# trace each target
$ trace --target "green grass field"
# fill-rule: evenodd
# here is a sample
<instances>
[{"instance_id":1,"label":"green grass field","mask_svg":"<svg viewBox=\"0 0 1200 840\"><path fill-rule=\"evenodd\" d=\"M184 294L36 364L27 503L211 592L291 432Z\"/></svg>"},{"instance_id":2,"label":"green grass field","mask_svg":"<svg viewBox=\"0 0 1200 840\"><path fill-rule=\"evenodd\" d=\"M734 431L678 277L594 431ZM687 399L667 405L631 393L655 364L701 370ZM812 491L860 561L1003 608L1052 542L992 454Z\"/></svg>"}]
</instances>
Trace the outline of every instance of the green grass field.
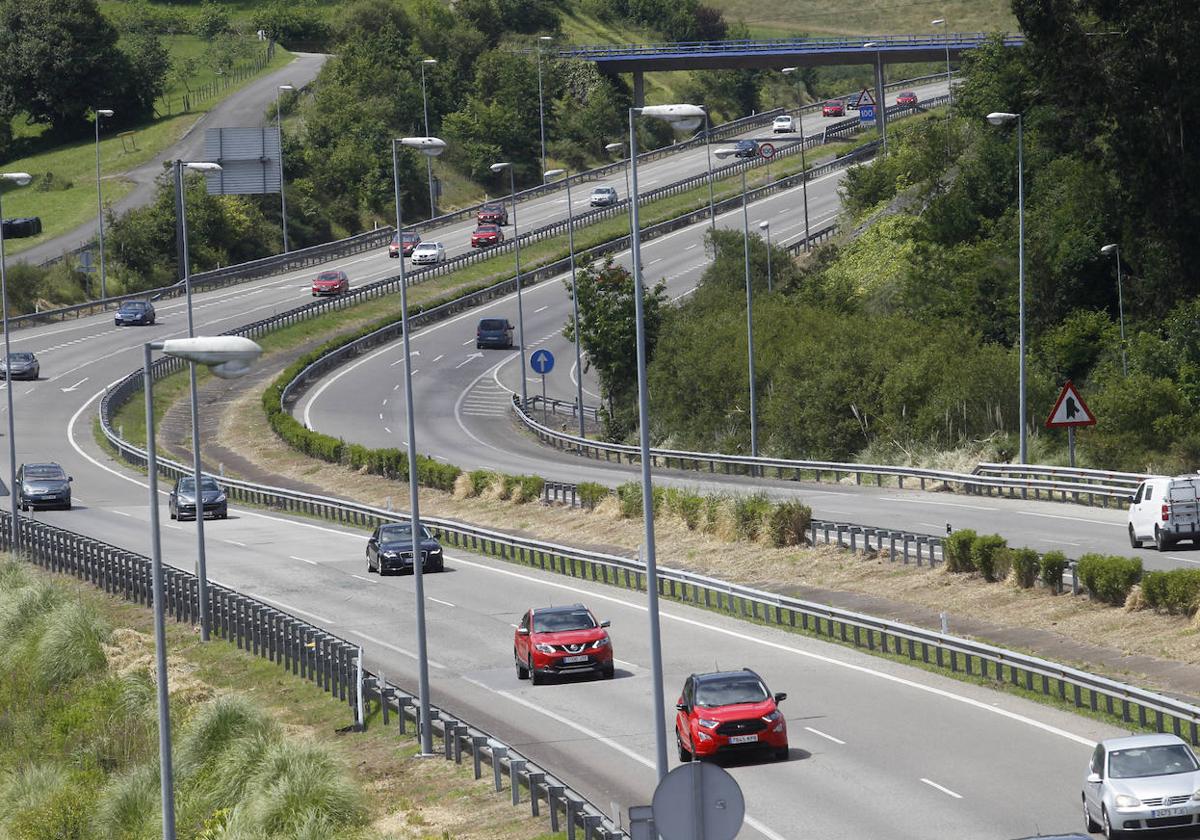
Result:
<instances>
[{"instance_id":1,"label":"green grass field","mask_svg":"<svg viewBox=\"0 0 1200 840\"><path fill-rule=\"evenodd\" d=\"M932 19L944 18L953 32L994 31L1016 31L1017 25L1009 0L869 0L863 3L847 4L833 0L776 0L767 4L757 0L711 0L712 5L722 10L727 20L746 22L755 37L785 37L802 33L823 34L917 34L936 31L928 25Z\"/></svg>"}]
</instances>

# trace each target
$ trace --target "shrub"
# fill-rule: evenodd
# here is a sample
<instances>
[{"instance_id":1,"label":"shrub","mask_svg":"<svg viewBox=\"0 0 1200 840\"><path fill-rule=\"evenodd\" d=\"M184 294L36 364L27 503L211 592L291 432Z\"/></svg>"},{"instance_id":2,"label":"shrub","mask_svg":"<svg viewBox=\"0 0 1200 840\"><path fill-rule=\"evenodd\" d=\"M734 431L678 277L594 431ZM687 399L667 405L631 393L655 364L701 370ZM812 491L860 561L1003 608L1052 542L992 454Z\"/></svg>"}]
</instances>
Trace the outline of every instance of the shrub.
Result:
<instances>
[{"instance_id":1,"label":"shrub","mask_svg":"<svg viewBox=\"0 0 1200 840\"><path fill-rule=\"evenodd\" d=\"M524 475L519 477L519 494L516 500L520 503L526 503L531 501L535 501L541 498L544 487L544 479L539 476Z\"/></svg>"},{"instance_id":2,"label":"shrub","mask_svg":"<svg viewBox=\"0 0 1200 840\"><path fill-rule=\"evenodd\" d=\"M1093 598L1115 606L1123 606L1131 588L1140 580L1142 573L1142 564L1140 559L1103 555L1091 553L1083 555L1079 560L1077 566L1080 579Z\"/></svg>"},{"instance_id":3,"label":"shrub","mask_svg":"<svg viewBox=\"0 0 1200 840\"><path fill-rule=\"evenodd\" d=\"M485 492L492 482L495 476L490 470L479 469L470 472L468 475L469 479L469 496L478 496Z\"/></svg>"},{"instance_id":4,"label":"shrub","mask_svg":"<svg viewBox=\"0 0 1200 840\"><path fill-rule=\"evenodd\" d=\"M953 573L960 573L969 572L975 569L971 555L971 548L977 537L976 531L969 529L964 529L954 532L944 538L942 544L943 555L947 571Z\"/></svg>"},{"instance_id":5,"label":"shrub","mask_svg":"<svg viewBox=\"0 0 1200 840\"><path fill-rule=\"evenodd\" d=\"M1020 588L1032 588L1037 579L1039 566L1039 555L1035 550L1028 548L1011 549L1010 557L1013 581Z\"/></svg>"},{"instance_id":6,"label":"shrub","mask_svg":"<svg viewBox=\"0 0 1200 840\"><path fill-rule=\"evenodd\" d=\"M675 491L673 511L685 524L689 530L696 530L700 525L701 516L704 506L704 498L696 492L682 489ZM667 497L670 498L670 490Z\"/></svg>"},{"instance_id":7,"label":"shrub","mask_svg":"<svg viewBox=\"0 0 1200 840\"><path fill-rule=\"evenodd\" d=\"M707 533L714 533L719 527L722 509L725 501L724 497L717 495L710 495L704 498L704 511L705 515L704 530Z\"/></svg>"},{"instance_id":8,"label":"shrub","mask_svg":"<svg viewBox=\"0 0 1200 840\"><path fill-rule=\"evenodd\" d=\"M512 498L513 491L519 487L520 477L506 474L500 474L500 484L499 495L501 499L508 500Z\"/></svg>"},{"instance_id":9,"label":"shrub","mask_svg":"<svg viewBox=\"0 0 1200 840\"><path fill-rule=\"evenodd\" d=\"M1195 614L1200 603L1200 569L1174 569L1176 570L1147 572L1142 579L1143 596L1151 608L1173 614L1191 615Z\"/></svg>"},{"instance_id":10,"label":"shrub","mask_svg":"<svg viewBox=\"0 0 1200 840\"><path fill-rule=\"evenodd\" d=\"M620 517L630 519L642 517L642 489L640 483L634 482L627 482L618 486L616 490L619 503Z\"/></svg>"},{"instance_id":11,"label":"shrub","mask_svg":"<svg viewBox=\"0 0 1200 840\"><path fill-rule=\"evenodd\" d=\"M1039 561L1039 568L1040 578L1044 585L1056 593L1061 592L1062 584L1062 577L1067 566L1067 559L1061 551L1055 550L1042 555Z\"/></svg>"},{"instance_id":12,"label":"shrub","mask_svg":"<svg viewBox=\"0 0 1200 840\"><path fill-rule=\"evenodd\" d=\"M778 504L770 511L768 527L772 545L778 547L803 544L810 527L812 515L810 507L797 500L790 500Z\"/></svg>"},{"instance_id":13,"label":"shrub","mask_svg":"<svg viewBox=\"0 0 1200 840\"><path fill-rule=\"evenodd\" d=\"M577 485L577 494L581 505L590 509L594 509L597 504L609 495L609 489L605 486L601 484L593 482L585 482Z\"/></svg>"},{"instance_id":14,"label":"shrub","mask_svg":"<svg viewBox=\"0 0 1200 840\"><path fill-rule=\"evenodd\" d=\"M982 535L975 537L970 546L970 562L983 576L986 581L993 582L998 579L997 570L997 559L1007 547L1006 541L998 535Z\"/></svg>"},{"instance_id":15,"label":"shrub","mask_svg":"<svg viewBox=\"0 0 1200 840\"><path fill-rule=\"evenodd\" d=\"M69 601L56 608L47 618L44 632L38 644L37 663L44 686L60 686L82 675L102 670L108 662L101 645L109 639L110 631L104 621L89 607L81 602Z\"/></svg>"},{"instance_id":16,"label":"shrub","mask_svg":"<svg viewBox=\"0 0 1200 840\"><path fill-rule=\"evenodd\" d=\"M751 541L756 540L762 531L765 517L770 513L771 503L764 493L759 493L751 496L735 498L734 506L735 533L739 539Z\"/></svg>"}]
</instances>

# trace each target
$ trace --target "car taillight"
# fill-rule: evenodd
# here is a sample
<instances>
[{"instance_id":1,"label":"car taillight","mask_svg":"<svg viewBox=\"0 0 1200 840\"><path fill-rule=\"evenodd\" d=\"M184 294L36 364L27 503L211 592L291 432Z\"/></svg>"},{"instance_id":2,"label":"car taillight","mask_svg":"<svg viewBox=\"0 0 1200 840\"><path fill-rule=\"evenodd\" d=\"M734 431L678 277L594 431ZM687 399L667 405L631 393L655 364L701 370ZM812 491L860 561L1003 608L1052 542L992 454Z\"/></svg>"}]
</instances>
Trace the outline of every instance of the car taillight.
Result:
<instances>
[{"instance_id":1,"label":"car taillight","mask_svg":"<svg viewBox=\"0 0 1200 840\"><path fill-rule=\"evenodd\" d=\"M1163 504L1161 507L1161 518L1164 522L1168 521L1169 517L1169 505Z\"/></svg>"}]
</instances>

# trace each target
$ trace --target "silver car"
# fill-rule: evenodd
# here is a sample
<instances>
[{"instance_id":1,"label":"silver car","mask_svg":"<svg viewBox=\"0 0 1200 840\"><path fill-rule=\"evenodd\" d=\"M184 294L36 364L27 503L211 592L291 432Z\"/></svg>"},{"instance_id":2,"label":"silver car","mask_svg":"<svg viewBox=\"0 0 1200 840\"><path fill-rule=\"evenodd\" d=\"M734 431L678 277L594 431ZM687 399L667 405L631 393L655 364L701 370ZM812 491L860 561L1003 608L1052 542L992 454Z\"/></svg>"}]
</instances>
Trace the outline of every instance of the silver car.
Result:
<instances>
[{"instance_id":1,"label":"silver car","mask_svg":"<svg viewBox=\"0 0 1200 840\"><path fill-rule=\"evenodd\" d=\"M1094 750L1082 793L1086 829L1090 832L1101 831L1110 839L1130 832L1200 825L1200 763L1188 744L1174 735L1158 734L1113 738L1100 742Z\"/></svg>"},{"instance_id":2,"label":"silver car","mask_svg":"<svg viewBox=\"0 0 1200 840\"><path fill-rule=\"evenodd\" d=\"M411 255L411 260L413 264L439 264L445 261L446 257L446 253L444 245L439 242L422 242L415 247Z\"/></svg>"}]
</instances>

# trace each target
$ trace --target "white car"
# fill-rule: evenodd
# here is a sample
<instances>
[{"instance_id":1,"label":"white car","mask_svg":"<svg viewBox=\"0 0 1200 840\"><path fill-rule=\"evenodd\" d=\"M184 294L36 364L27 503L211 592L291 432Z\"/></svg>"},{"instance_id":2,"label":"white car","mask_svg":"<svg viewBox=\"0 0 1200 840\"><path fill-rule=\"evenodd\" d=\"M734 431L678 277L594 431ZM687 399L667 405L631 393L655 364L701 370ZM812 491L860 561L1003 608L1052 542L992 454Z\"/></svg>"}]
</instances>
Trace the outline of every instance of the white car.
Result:
<instances>
[{"instance_id":1,"label":"white car","mask_svg":"<svg viewBox=\"0 0 1200 840\"><path fill-rule=\"evenodd\" d=\"M1185 475L1174 478L1164 477L1151 478L1142 482L1131 501L1128 516L1128 530L1131 546L1139 548L1144 540L1151 540L1160 551L1168 550L1178 541L1191 539L1194 544L1200 544L1200 475Z\"/></svg>"},{"instance_id":2,"label":"white car","mask_svg":"<svg viewBox=\"0 0 1200 840\"><path fill-rule=\"evenodd\" d=\"M782 115L775 118L772 125L772 129L773 133L791 133L795 131L794 118L789 115Z\"/></svg>"},{"instance_id":3,"label":"white car","mask_svg":"<svg viewBox=\"0 0 1200 840\"><path fill-rule=\"evenodd\" d=\"M411 262L414 264L439 264L445 261L446 257L446 251L444 245L439 242L422 242L415 247L411 255Z\"/></svg>"},{"instance_id":4,"label":"white car","mask_svg":"<svg viewBox=\"0 0 1200 840\"><path fill-rule=\"evenodd\" d=\"M589 201L591 207L603 207L615 205L619 199L618 194L615 188L608 186L601 186L593 189Z\"/></svg>"}]
</instances>

